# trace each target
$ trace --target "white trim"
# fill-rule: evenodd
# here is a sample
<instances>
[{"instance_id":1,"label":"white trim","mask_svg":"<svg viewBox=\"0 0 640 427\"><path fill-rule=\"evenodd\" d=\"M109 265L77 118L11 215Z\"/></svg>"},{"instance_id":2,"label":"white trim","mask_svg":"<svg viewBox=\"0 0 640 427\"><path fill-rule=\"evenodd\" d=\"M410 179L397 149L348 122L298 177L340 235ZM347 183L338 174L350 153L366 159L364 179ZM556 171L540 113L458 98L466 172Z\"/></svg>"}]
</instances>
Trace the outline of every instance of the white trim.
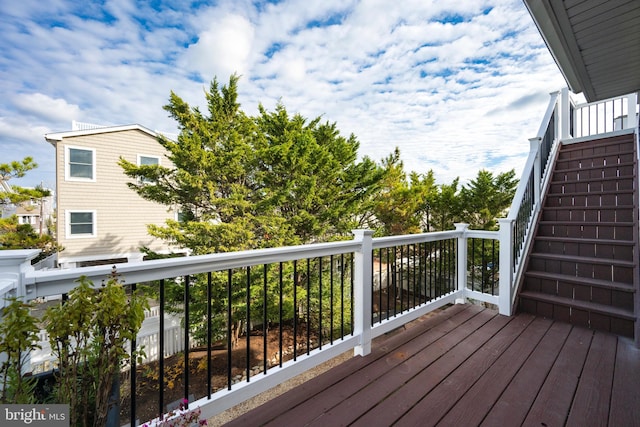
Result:
<instances>
[{"instance_id":1,"label":"white trim","mask_svg":"<svg viewBox=\"0 0 640 427\"><path fill-rule=\"evenodd\" d=\"M132 125L113 126L96 128L94 129L77 130L45 134L45 138L47 141L52 143L58 141L62 141L64 138L82 136L125 131L132 130L138 130L148 134L155 138L159 137L157 133L149 129L137 124L130 124Z\"/></svg>"},{"instance_id":2,"label":"white trim","mask_svg":"<svg viewBox=\"0 0 640 427\"><path fill-rule=\"evenodd\" d=\"M97 210L81 210L69 209L65 211L65 234L67 239L72 239L93 238L97 237ZM92 234L71 234L71 213L92 213Z\"/></svg>"},{"instance_id":3,"label":"white trim","mask_svg":"<svg viewBox=\"0 0 640 427\"><path fill-rule=\"evenodd\" d=\"M88 182L96 182L96 148L77 146L69 145L65 145L65 156L64 160L65 176L65 181ZM77 150L90 151L92 154L92 178L74 177L70 176L70 150Z\"/></svg>"},{"instance_id":4,"label":"white trim","mask_svg":"<svg viewBox=\"0 0 640 427\"><path fill-rule=\"evenodd\" d=\"M142 166L141 162L141 158L145 157L144 158L154 159L158 162L156 163L159 167L161 164L161 156L157 155L139 154L137 154L137 164L138 166ZM145 177L138 176L137 180L138 184L151 185L155 185L157 181L149 179L147 179L143 178Z\"/></svg>"},{"instance_id":5,"label":"white trim","mask_svg":"<svg viewBox=\"0 0 640 427\"><path fill-rule=\"evenodd\" d=\"M561 144L564 145L576 144L579 143L596 139L603 139L608 138L635 133L635 128L628 128L626 129L618 130L610 132L602 133L561 140Z\"/></svg>"},{"instance_id":6,"label":"white trim","mask_svg":"<svg viewBox=\"0 0 640 427\"><path fill-rule=\"evenodd\" d=\"M143 157L156 159L157 161L157 165L161 165L161 156L159 155L142 154L138 154L137 157L137 165L139 166L143 165L141 163L141 158Z\"/></svg>"}]
</instances>

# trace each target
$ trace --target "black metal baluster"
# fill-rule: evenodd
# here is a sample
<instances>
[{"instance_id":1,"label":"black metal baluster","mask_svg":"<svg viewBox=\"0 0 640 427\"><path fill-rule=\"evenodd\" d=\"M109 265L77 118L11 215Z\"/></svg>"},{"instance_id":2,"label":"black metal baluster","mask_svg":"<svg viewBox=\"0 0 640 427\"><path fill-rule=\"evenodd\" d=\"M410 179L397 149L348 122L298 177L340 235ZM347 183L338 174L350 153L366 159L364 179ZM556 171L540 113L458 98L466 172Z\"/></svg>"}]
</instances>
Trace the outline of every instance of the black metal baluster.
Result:
<instances>
[{"instance_id":1,"label":"black metal baluster","mask_svg":"<svg viewBox=\"0 0 640 427\"><path fill-rule=\"evenodd\" d=\"M308 355L310 351L310 340L311 322L310 315L311 279L311 262L310 258L307 258L306 279L307 283L306 302L306 354Z\"/></svg>"},{"instance_id":2,"label":"black metal baluster","mask_svg":"<svg viewBox=\"0 0 640 427\"><path fill-rule=\"evenodd\" d=\"M405 295L404 290L404 277L405 273L404 258L404 245L400 246L399 279L399 284L398 289L399 287L400 301L400 313L404 313L404 299Z\"/></svg>"},{"instance_id":3,"label":"black metal baluster","mask_svg":"<svg viewBox=\"0 0 640 427\"><path fill-rule=\"evenodd\" d=\"M471 288L472 290L476 290L475 281L476 274L475 267L475 247L476 239L472 237L471 242L471 255L469 258L469 262L471 265Z\"/></svg>"},{"instance_id":4,"label":"black metal baluster","mask_svg":"<svg viewBox=\"0 0 640 427\"><path fill-rule=\"evenodd\" d=\"M318 330L319 334L318 339L318 349L322 349L323 334L322 331L322 319L323 315L322 308L323 310L322 300L323 294L322 285L323 265L322 261L322 257L319 257L318 268L319 273L318 292L318 299L319 303L318 312L318 324L319 322Z\"/></svg>"},{"instance_id":5,"label":"black metal baluster","mask_svg":"<svg viewBox=\"0 0 640 427\"><path fill-rule=\"evenodd\" d=\"M391 274L392 266L390 256L390 252L389 248L385 248L386 258L386 264L387 288L386 286L387 302L386 315L385 319L389 319L390 315L390 311L391 303L390 299L391 297L391 291L390 287L392 286L392 278Z\"/></svg>"},{"instance_id":6,"label":"black metal baluster","mask_svg":"<svg viewBox=\"0 0 640 427\"><path fill-rule=\"evenodd\" d=\"M397 246L393 246L392 275L392 280L394 293L393 302L393 316L396 317L397 313L397 308L396 310L397 304L398 295L397 282Z\"/></svg>"},{"instance_id":7,"label":"black metal baluster","mask_svg":"<svg viewBox=\"0 0 640 427\"><path fill-rule=\"evenodd\" d=\"M351 315L350 318L351 330L351 334L353 334L354 328L354 309L353 311L354 303L354 274L355 260L353 254L351 254L349 259L350 263L350 284L351 288L350 297L350 311Z\"/></svg>"},{"instance_id":8,"label":"black metal baluster","mask_svg":"<svg viewBox=\"0 0 640 427\"><path fill-rule=\"evenodd\" d=\"M232 319L232 270L230 269L228 270L227 291L227 378L228 390L231 390L232 386Z\"/></svg>"},{"instance_id":9,"label":"black metal baluster","mask_svg":"<svg viewBox=\"0 0 640 427\"><path fill-rule=\"evenodd\" d=\"M487 279L486 272L486 265L487 265L485 253L486 245L485 247L486 239L482 239L481 248L482 246L482 256L481 263L482 267L481 282L481 290L484 294L485 292L485 284Z\"/></svg>"},{"instance_id":10,"label":"black metal baluster","mask_svg":"<svg viewBox=\"0 0 640 427\"><path fill-rule=\"evenodd\" d=\"M267 355L268 325L268 321L267 304L268 292L267 288L268 280L268 271L267 264L263 264L263 372L266 376L267 371L268 353Z\"/></svg>"},{"instance_id":11,"label":"black metal baluster","mask_svg":"<svg viewBox=\"0 0 640 427\"><path fill-rule=\"evenodd\" d=\"M330 256L330 343L333 344L334 324L334 310L333 312L334 306L334 256L332 253Z\"/></svg>"},{"instance_id":12,"label":"black metal baluster","mask_svg":"<svg viewBox=\"0 0 640 427\"><path fill-rule=\"evenodd\" d=\"M344 279L345 277L344 254L340 254L340 282L341 314L340 312L341 320L340 324L341 332L341 339L344 339L345 334L344 333L344 293L345 283Z\"/></svg>"},{"instance_id":13,"label":"black metal baluster","mask_svg":"<svg viewBox=\"0 0 640 427\"><path fill-rule=\"evenodd\" d=\"M492 283L491 288L491 294L495 296L495 274L496 268L495 247L495 240L492 240L492 251L491 264L492 272L491 270L492 275L491 282Z\"/></svg>"},{"instance_id":14,"label":"black metal baluster","mask_svg":"<svg viewBox=\"0 0 640 427\"><path fill-rule=\"evenodd\" d=\"M208 271L207 278L207 393L208 399L211 399L212 389L212 353L211 349L212 345L212 303L211 305L212 297L212 273Z\"/></svg>"},{"instance_id":15,"label":"black metal baluster","mask_svg":"<svg viewBox=\"0 0 640 427\"><path fill-rule=\"evenodd\" d=\"M444 245L442 240L440 240L439 243L440 254L439 259L439 279L437 282L437 295L438 297L442 296L442 283L444 278L443 274L444 258L445 254L444 253Z\"/></svg>"},{"instance_id":16,"label":"black metal baluster","mask_svg":"<svg viewBox=\"0 0 640 427\"><path fill-rule=\"evenodd\" d=\"M378 272L379 287L378 304L378 322L380 323L382 322L383 290L382 283L383 285L382 266L383 261L382 256L382 248L378 250L378 260L379 258L378 267L379 265Z\"/></svg>"},{"instance_id":17,"label":"black metal baluster","mask_svg":"<svg viewBox=\"0 0 640 427\"><path fill-rule=\"evenodd\" d=\"M247 265L246 270L246 289L245 293L246 303L246 315L245 325L246 343L246 381L249 382L250 380L251 366L251 362L250 358L251 354L250 337L250 323L251 319L250 315L251 293L251 267Z\"/></svg>"},{"instance_id":18,"label":"black metal baluster","mask_svg":"<svg viewBox=\"0 0 640 427\"><path fill-rule=\"evenodd\" d=\"M412 243L411 247L413 248L412 263L411 269L413 280L412 282L413 286L413 309L414 307L415 309L417 300L416 299L417 291L416 286L417 282L417 278L418 276L416 272L416 245Z\"/></svg>"},{"instance_id":19,"label":"black metal baluster","mask_svg":"<svg viewBox=\"0 0 640 427\"><path fill-rule=\"evenodd\" d=\"M185 278L184 301L184 310L185 314L184 321L184 364L185 368L184 377L184 397L187 401L186 408L188 408L189 390L189 374L190 370L189 365L189 325L190 321L189 314L190 290L190 277L188 274Z\"/></svg>"},{"instance_id":20,"label":"black metal baluster","mask_svg":"<svg viewBox=\"0 0 640 427\"><path fill-rule=\"evenodd\" d=\"M159 370L158 378L159 396L159 404L158 413L160 418L162 418L164 411L164 357L165 335L165 321L164 317L165 299L165 280L161 279L159 285L159 302L160 306L159 311L159 348L158 352Z\"/></svg>"},{"instance_id":21,"label":"black metal baluster","mask_svg":"<svg viewBox=\"0 0 640 427\"><path fill-rule=\"evenodd\" d=\"M296 361L297 357L297 326L298 322L297 316L298 312L297 299L297 260L294 260L293 271L293 290L294 302L293 307L294 311L293 316L294 327L293 340L293 360Z\"/></svg>"},{"instance_id":22,"label":"black metal baluster","mask_svg":"<svg viewBox=\"0 0 640 427\"><path fill-rule=\"evenodd\" d=\"M136 411L136 379L137 363L135 353L137 345L136 341L137 341L135 336L131 342L130 369L130 426L137 426ZM136 283L132 283L131 288L132 292L136 292ZM63 302L66 301L63 294Z\"/></svg>"},{"instance_id":23,"label":"black metal baluster","mask_svg":"<svg viewBox=\"0 0 640 427\"><path fill-rule=\"evenodd\" d=\"M281 261L279 264L279 366L282 367L283 349L283 264ZM295 314L295 307L294 309L294 316Z\"/></svg>"}]
</instances>

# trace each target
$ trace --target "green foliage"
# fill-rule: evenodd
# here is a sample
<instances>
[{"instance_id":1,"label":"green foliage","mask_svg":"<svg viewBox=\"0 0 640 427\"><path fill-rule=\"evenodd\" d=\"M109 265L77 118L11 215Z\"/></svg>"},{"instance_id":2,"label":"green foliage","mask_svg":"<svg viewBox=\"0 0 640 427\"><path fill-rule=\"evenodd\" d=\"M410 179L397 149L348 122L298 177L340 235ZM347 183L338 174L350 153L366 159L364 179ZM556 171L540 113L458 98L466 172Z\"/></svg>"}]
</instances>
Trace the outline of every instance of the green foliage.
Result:
<instances>
[{"instance_id":1,"label":"green foliage","mask_svg":"<svg viewBox=\"0 0 640 427\"><path fill-rule=\"evenodd\" d=\"M19 224L16 216L6 218L0 218L0 250L19 249L41 249L42 252L35 261L46 257L52 253L62 250L55 242L51 235L39 235L30 224ZM11 186L11 190L7 191L0 187L0 206L13 204L18 205L26 202L30 202L35 204L42 203L42 198L49 196L51 192L40 187L33 189ZM0 164L0 181L6 183L11 179L24 177L27 172L38 166L31 157L26 157L21 161L13 161L9 163Z\"/></svg>"},{"instance_id":2,"label":"green foliage","mask_svg":"<svg viewBox=\"0 0 640 427\"><path fill-rule=\"evenodd\" d=\"M459 178L457 178L450 184L440 184L427 198L427 206L429 218L429 224L426 231L444 231L453 229L456 222L460 221L461 203L458 193Z\"/></svg>"},{"instance_id":3,"label":"green foliage","mask_svg":"<svg viewBox=\"0 0 640 427\"><path fill-rule=\"evenodd\" d=\"M379 164L366 157L358 161L359 143L354 135L342 137L335 123L323 122L320 117L309 120L299 114L290 115L281 103L269 112L260 104L256 117L250 117L241 110L238 101L238 77L234 75L221 87L215 78L206 93L207 112L192 107L173 92L165 109L178 124L180 132L176 142L160 137L157 141L166 149L171 165L136 165L121 158L120 163L126 175L133 180L127 185L141 196L180 212L180 218L161 225L148 225L150 234L178 247L188 248L193 255L301 244L350 238L353 228L374 228L378 235L403 234L452 229L454 223L470 216L471 209L486 203L502 202L502 192L510 189L511 180L501 176L490 184L497 186L494 198L480 201L474 199L487 197L473 186L463 192L459 190L457 178L451 185L436 185L432 170L425 174L405 173L398 148ZM190 329L201 343L206 339L208 303L213 313L214 340L223 339L227 326L227 310L230 305L232 313L232 330L235 337L243 328L243 322L255 320L266 310L269 320L278 319L279 275L270 269L267 273L267 295L265 303L262 275L253 268L251 272L241 271L229 278L223 273L212 273L211 301L207 297L208 275L192 275L189 281L190 309ZM286 318L303 312L320 313L332 303L314 297L314 279L292 274L291 265L285 265L282 296ZM181 279L165 282L168 309L179 313L183 310L186 281ZM300 296L309 292L310 307L292 304L294 291ZM251 319L245 319L248 299L250 306ZM157 298L157 283L148 287ZM486 217L502 212L502 206L496 211L489 211ZM247 273L251 287L247 296Z\"/></svg>"},{"instance_id":4,"label":"green foliage","mask_svg":"<svg viewBox=\"0 0 640 427\"><path fill-rule=\"evenodd\" d=\"M462 188L460 194L461 205L464 207L462 213L462 220L470 224L470 228L474 229L491 230L497 230L498 226L497 219L505 215L515 194L517 187L518 181L515 177L515 171L513 170L494 176L492 172L485 170L480 170L476 178L467 185Z\"/></svg>"},{"instance_id":5,"label":"green foliage","mask_svg":"<svg viewBox=\"0 0 640 427\"><path fill-rule=\"evenodd\" d=\"M59 361L59 371L57 377L57 397L59 402L69 403L71 425L104 425L110 404L109 395L114 377L119 374L121 364L129 358L125 345L127 341L134 339L144 320L144 310L149 307L145 298L139 293L127 294L115 271L100 289L93 289L93 283L84 276L79 278L77 287L70 292L68 301L61 305L50 307L46 312L44 317L53 353Z\"/></svg>"},{"instance_id":6,"label":"green foliage","mask_svg":"<svg viewBox=\"0 0 640 427\"><path fill-rule=\"evenodd\" d=\"M380 190L377 194L373 210L375 218L379 221L379 234L388 235L414 234L423 231L423 223L427 214L427 205L426 200L436 191L435 184L435 179L432 171L423 176L413 172L407 181L399 151L396 147L396 151L382 162L386 172Z\"/></svg>"},{"instance_id":7,"label":"green foliage","mask_svg":"<svg viewBox=\"0 0 640 427\"><path fill-rule=\"evenodd\" d=\"M176 142L160 137L159 142L167 151L172 166L149 165L139 166L121 159L120 163L126 175L135 179L128 186L145 198L181 211L180 220L169 220L163 225L149 225L150 234L197 254L282 246L348 238L352 228L362 225L361 212L366 211L385 171L368 158L357 161L358 143L354 136L342 137L334 124L321 122L320 117L309 121L299 115L290 116L281 104L271 113L260 106L258 117L249 117L242 112L237 101L237 76L231 76L228 85L220 87L215 79L207 92L208 115L190 106L173 92L165 108L177 122L181 131ZM198 275L190 277L191 313L191 329L201 341L206 333L206 275ZM220 338L227 325L227 278L224 273L213 273L213 324L219 331L213 339ZM246 311L246 273L232 276L233 331L239 334ZM184 281L168 282L166 287L170 310L179 311L184 300ZM267 309L270 319L277 319L278 301L274 293L279 284L277 274L269 271ZM264 301L262 280L251 277L251 313L262 313ZM286 280L283 292L286 316L293 315L292 295L294 283Z\"/></svg>"},{"instance_id":8,"label":"green foliage","mask_svg":"<svg viewBox=\"0 0 640 427\"><path fill-rule=\"evenodd\" d=\"M0 324L0 354L4 354L6 358L0 366L0 403L6 404L11 403L34 403L33 390L35 386L35 381L22 375L30 352L38 348L38 335L39 329L35 319L30 313L32 305L23 302L16 297L6 299L9 303L2 311L2 320Z\"/></svg>"},{"instance_id":9,"label":"green foliage","mask_svg":"<svg viewBox=\"0 0 640 427\"><path fill-rule=\"evenodd\" d=\"M149 165L139 166L121 159L120 163L126 175L132 178L144 177L128 185L141 196L181 211L181 220L148 227L151 234L173 244L190 249L195 254L281 246L345 238L353 227L359 224L358 218L383 175L382 169L369 159L357 160L359 144L353 135L347 138L340 135L335 124L321 122L319 117L310 121L299 115L290 116L281 104L272 113L260 106L258 117L249 117L242 112L237 101L237 76L231 76L228 85L220 87L215 79L206 94L209 115L203 115L198 108L192 108L173 92L165 108L177 122L181 131L176 142L161 137L158 142L167 150L172 166Z\"/></svg>"},{"instance_id":10,"label":"green foliage","mask_svg":"<svg viewBox=\"0 0 640 427\"><path fill-rule=\"evenodd\" d=\"M12 191L5 191L0 189L0 205L5 204L18 204L26 201L37 200L50 195L50 192L40 187L33 189L24 188L17 186L12 186ZM32 157L26 157L21 161L13 161L9 163L0 164L0 181L7 182L11 179L24 177L28 171L36 168L37 164Z\"/></svg>"},{"instance_id":11,"label":"green foliage","mask_svg":"<svg viewBox=\"0 0 640 427\"><path fill-rule=\"evenodd\" d=\"M7 218L0 218L0 250L21 249L39 249L42 251L35 261L44 258L57 251L63 250L58 246L50 235L39 235L30 224L19 224L17 216L14 215Z\"/></svg>"}]
</instances>

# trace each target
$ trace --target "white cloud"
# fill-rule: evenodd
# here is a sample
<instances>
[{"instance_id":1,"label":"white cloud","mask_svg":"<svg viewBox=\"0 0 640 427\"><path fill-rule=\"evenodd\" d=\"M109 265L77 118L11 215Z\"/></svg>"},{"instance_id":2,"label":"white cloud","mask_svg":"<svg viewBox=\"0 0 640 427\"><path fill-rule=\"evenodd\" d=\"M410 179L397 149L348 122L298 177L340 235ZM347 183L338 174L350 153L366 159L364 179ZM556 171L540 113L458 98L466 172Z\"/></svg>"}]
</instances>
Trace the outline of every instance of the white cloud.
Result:
<instances>
[{"instance_id":1,"label":"white cloud","mask_svg":"<svg viewBox=\"0 0 640 427\"><path fill-rule=\"evenodd\" d=\"M479 0L456 2L417 0L394 2L379 0L324 1L284 0L276 3L224 0L212 5L135 3L131 0L119 0L91 8L60 0L46 3L24 0L14 12L0 13L0 44L0 134L15 142L34 135L19 135L15 128L67 130L70 119L111 124L139 123L153 129L173 132L175 125L162 109L172 90L192 105L204 106L203 91L214 76L223 84L234 71L241 74L239 100L244 110L253 115L259 102L269 109L281 100L289 112L336 122L343 134L355 133L361 144L360 153L379 161L399 145L406 169L424 173L433 168L439 182L449 182L457 176L469 180L484 166L504 170L521 167L528 150L528 138L535 135L547 103L547 94L565 84L521 0ZM19 144L12 143L10 157L24 157Z\"/></svg>"},{"instance_id":2,"label":"white cloud","mask_svg":"<svg viewBox=\"0 0 640 427\"><path fill-rule=\"evenodd\" d=\"M46 95L39 93L34 93L30 94L18 94L14 99L13 105L21 112L49 122L52 121L71 121L78 117L80 112L78 105L73 104L69 104L66 100L59 98L54 99Z\"/></svg>"},{"instance_id":3,"label":"white cloud","mask_svg":"<svg viewBox=\"0 0 640 427\"><path fill-rule=\"evenodd\" d=\"M189 70L196 71L206 79L217 76L224 80L234 73L244 74L247 70L248 65L247 60L251 51L254 32L253 26L245 17L237 15L226 15L211 22L209 27L200 33L196 43L189 46L181 60L181 64Z\"/></svg>"}]
</instances>

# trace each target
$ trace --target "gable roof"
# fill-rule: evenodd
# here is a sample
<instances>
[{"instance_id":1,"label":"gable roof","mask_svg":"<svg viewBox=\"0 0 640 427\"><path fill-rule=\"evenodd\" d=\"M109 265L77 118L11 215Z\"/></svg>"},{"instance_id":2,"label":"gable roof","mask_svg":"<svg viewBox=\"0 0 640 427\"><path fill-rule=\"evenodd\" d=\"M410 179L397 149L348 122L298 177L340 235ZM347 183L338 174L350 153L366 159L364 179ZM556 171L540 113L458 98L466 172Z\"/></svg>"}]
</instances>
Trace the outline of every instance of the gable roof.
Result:
<instances>
[{"instance_id":1,"label":"gable roof","mask_svg":"<svg viewBox=\"0 0 640 427\"><path fill-rule=\"evenodd\" d=\"M640 0L564 0L523 0L571 90L576 93L583 92L587 100L591 102L640 91L640 11Z\"/></svg>"},{"instance_id":2,"label":"gable roof","mask_svg":"<svg viewBox=\"0 0 640 427\"><path fill-rule=\"evenodd\" d=\"M45 139L53 145L65 138L83 136L117 132L136 130L143 132L154 138L158 138L159 134L158 133L138 124L132 124L128 125L112 126L99 127L87 129L75 130L45 134Z\"/></svg>"}]
</instances>

